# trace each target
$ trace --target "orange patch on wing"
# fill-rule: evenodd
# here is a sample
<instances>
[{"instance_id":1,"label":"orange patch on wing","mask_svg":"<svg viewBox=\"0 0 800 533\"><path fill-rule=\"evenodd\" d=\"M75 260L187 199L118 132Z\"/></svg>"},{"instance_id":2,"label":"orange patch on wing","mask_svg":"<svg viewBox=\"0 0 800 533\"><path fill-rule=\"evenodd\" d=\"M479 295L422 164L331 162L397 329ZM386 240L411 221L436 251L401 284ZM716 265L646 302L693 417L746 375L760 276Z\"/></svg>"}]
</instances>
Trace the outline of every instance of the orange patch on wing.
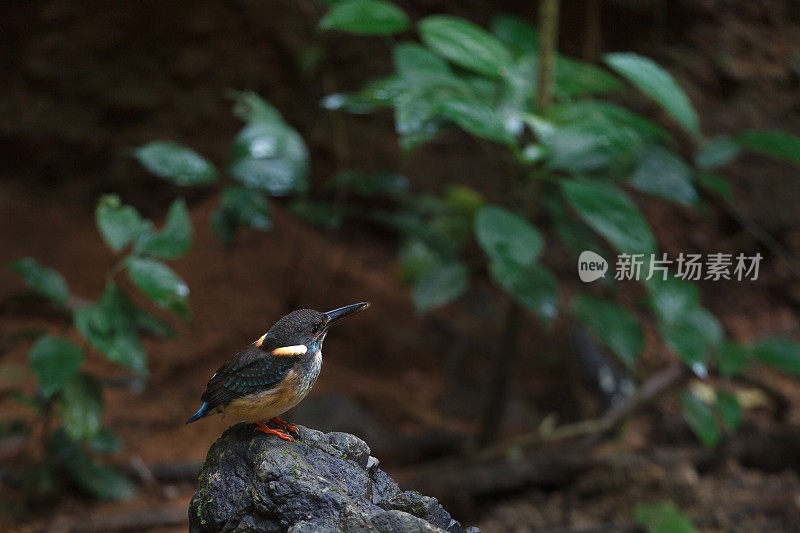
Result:
<instances>
[{"instance_id":1,"label":"orange patch on wing","mask_svg":"<svg viewBox=\"0 0 800 533\"><path fill-rule=\"evenodd\" d=\"M253 346L259 347L262 345L264 340L266 336L266 334L263 335L253 343L255 345Z\"/></svg>"},{"instance_id":2,"label":"orange patch on wing","mask_svg":"<svg viewBox=\"0 0 800 533\"><path fill-rule=\"evenodd\" d=\"M283 356L285 357L302 355L306 353L308 349L306 345L296 345L292 346L282 347L272 350L271 355L276 356Z\"/></svg>"}]
</instances>

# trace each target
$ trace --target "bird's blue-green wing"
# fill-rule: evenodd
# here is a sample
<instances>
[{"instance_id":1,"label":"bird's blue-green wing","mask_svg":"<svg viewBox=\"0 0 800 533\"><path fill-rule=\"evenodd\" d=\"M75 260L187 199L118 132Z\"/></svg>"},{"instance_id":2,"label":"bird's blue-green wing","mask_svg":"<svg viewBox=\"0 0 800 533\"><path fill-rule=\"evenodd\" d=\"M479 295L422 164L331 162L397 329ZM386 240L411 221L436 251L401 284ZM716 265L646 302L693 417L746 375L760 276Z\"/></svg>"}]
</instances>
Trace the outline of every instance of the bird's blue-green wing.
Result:
<instances>
[{"instance_id":1,"label":"bird's blue-green wing","mask_svg":"<svg viewBox=\"0 0 800 533\"><path fill-rule=\"evenodd\" d=\"M235 356L218 370L211 379L201 399L213 406L223 405L237 398L264 391L268 391L278 385L296 361L296 357L286 356L274 356L255 347L251 346Z\"/></svg>"}]
</instances>

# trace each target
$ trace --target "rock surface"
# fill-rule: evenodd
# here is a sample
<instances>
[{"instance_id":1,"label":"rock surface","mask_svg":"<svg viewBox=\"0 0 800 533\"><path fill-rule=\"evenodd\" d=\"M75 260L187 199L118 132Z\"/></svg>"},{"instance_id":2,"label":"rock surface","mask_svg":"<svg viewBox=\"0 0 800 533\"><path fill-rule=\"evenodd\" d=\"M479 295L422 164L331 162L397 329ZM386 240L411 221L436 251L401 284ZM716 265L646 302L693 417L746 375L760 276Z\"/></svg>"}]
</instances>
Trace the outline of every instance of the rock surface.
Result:
<instances>
[{"instance_id":1,"label":"rock surface","mask_svg":"<svg viewBox=\"0 0 800 533\"><path fill-rule=\"evenodd\" d=\"M462 528L436 500L413 491L401 491L395 481L379 468L379 461L371 455L366 443L353 435L337 432L325 433L299 426L300 436L294 443L256 432L251 424L238 424L225 432L209 451L199 477L200 488L191 501L189 513L190 532L271 532L286 531L298 533L350 531L379 533L420 532L480 533L477 528Z\"/></svg>"}]
</instances>

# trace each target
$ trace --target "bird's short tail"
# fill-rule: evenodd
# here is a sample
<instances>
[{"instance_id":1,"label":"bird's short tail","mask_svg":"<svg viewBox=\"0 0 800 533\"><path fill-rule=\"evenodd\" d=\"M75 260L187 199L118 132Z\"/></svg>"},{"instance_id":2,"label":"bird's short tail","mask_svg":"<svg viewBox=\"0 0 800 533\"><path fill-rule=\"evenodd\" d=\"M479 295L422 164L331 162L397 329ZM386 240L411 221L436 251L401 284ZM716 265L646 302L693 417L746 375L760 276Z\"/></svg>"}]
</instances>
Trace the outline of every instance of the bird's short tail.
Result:
<instances>
[{"instance_id":1,"label":"bird's short tail","mask_svg":"<svg viewBox=\"0 0 800 533\"><path fill-rule=\"evenodd\" d=\"M197 412L190 418L185 423L188 424L193 422L207 415L209 411L209 407L206 401Z\"/></svg>"}]
</instances>

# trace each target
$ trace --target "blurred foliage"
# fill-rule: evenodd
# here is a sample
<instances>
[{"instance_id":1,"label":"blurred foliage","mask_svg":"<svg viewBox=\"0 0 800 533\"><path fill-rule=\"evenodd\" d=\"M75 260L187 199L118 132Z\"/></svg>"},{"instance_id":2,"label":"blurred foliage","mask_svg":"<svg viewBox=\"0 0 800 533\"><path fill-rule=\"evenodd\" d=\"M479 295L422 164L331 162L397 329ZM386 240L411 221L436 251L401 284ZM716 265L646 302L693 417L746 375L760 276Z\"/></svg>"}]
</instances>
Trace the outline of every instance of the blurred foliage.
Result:
<instances>
[{"instance_id":1,"label":"blurred foliage","mask_svg":"<svg viewBox=\"0 0 800 533\"><path fill-rule=\"evenodd\" d=\"M31 289L46 301L72 315L72 329L61 335L41 334L29 351L29 365L38 382L37 393L32 396L17 394L15 399L36 411L48 429L47 454L43 463L27 471L27 482L37 489L47 492L55 491L57 474L66 473L84 491L100 499L123 499L134 493L134 485L122 474L96 461L96 454L115 454L121 447L120 439L109 429L103 426L104 403L102 382L83 368L89 346L107 359L129 370L139 378L147 377L147 360L142 338L146 334L161 337L172 336L172 330L165 322L133 303L124 290L117 285L116 275L125 269L132 283L157 306L188 318L188 286L161 260L181 257L191 245L193 229L184 200L175 200L169 209L164 226L159 231L132 206L123 205L116 195L101 197L95 212L96 224L103 239L111 250L124 255L108 271L104 293L97 302L87 302L71 296L66 281L59 273L28 257L9 263L5 266L20 275ZM191 169L204 168L189 156L190 163L179 164L185 180ZM163 154L158 157L154 156L164 166Z\"/></svg>"},{"instance_id":2,"label":"blurred foliage","mask_svg":"<svg viewBox=\"0 0 800 533\"><path fill-rule=\"evenodd\" d=\"M415 24L398 6L384 0L345 0L333 3L319 28L363 35L394 35L415 29L420 40L392 43L393 72L351 94L331 94L321 101L324 108L359 113L391 108L400 145L407 153L451 130L463 130L513 163L503 197L491 204L478 191L454 182L440 195L413 193L404 175L341 170L326 185L349 193L352 205L335 205L309 196L309 153L304 140L276 109L254 93L234 93L234 112L245 124L232 141L224 171L194 150L170 141L154 141L129 152L151 174L180 187L218 187L218 206L210 221L216 236L228 246L241 226L264 232L272 229L271 198L286 197L295 216L328 227L338 227L345 216L359 217L393 228L401 237L399 256L402 278L411 285L416 307L423 313L454 301L467 291L476 275L485 275L508 297L546 323L564 312L583 324L636 376L644 343L641 315L649 312L665 345L702 379L712 370L727 378L746 371L751 364L764 364L794 375L800 374L800 346L791 340L768 338L746 347L727 338L718 320L702 305L697 285L672 277L644 281L645 307L628 308L619 302L617 287L609 281L595 294L577 294L567 303L555 275L542 263L545 242L540 227L550 227L564 248L577 256L581 250L630 254L659 254L658 244L646 218L626 190L635 190L691 209L711 201L730 202L730 188L720 171L747 150L799 164L800 139L780 132L749 130L706 139L691 101L671 75L652 60L632 53L608 53L603 59L607 68L556 55L555 103L545 109L533 108L540 61L538 31L525 20L504 14L492 18L489 31L456 16L434 15ZM81 489L99 498L122 499L134 491L128 478L97 461L97 455L117 453L122 443L103 423L103 385L83 365L89 348L141 378L148 374L142 335L168 336L173 333L165 322L135 304L115 279L124 270L132 286L161 309L188 319L188 286L164 261L181 257L191 246L193 230L185 202L173 202L160 229L112 194L99 200L95 213L97 227L109 249L123 256L108 271L105 293L94 303L72 297L63 276L28 257L8 264L39 296L71 314L73 328L66 335L37 334L28 361L39 386L35 396L16 395L18 401L34 409L50 429L45 462L27 472L30 485L52 492L58 475L66 472ZM744 412L734 392L722 388L703 393L688 387L679 394L687 422L704 445L713 446L740 425ZM692 531L691 523L670 503L639 507L636 520L649 531ZM628 84L659 105L668 121L662 124L614 103L630 96Z\"/></svg>"},{"instance_id":3,"label":"blurred foliage","mask_svg":"<svg viewBox=\"0 0 800 533\"><path fill-rule=\"evenodd\" d=\"M296 196L302 212L308 187L309 163L308 149L298 132L285 122L279 112L265 101L253 93L234 93L234 114L245 122L245 126L232 141L227 173L230 178L219 190L219 205L212 217L211 223L217 237L226 245L232 245L237 228L246 227L259 231L269 231L273 226L268 197ZM221 174L213 164L191 149L173 142L153 141L131 152L144 168L156 176L178 186L203 186L218 185ZM152 271L156 266L134 259L132 272ZM144 291L159 291L159 287L151 286ZM317 212L305 206L313 216ZM164 273L163 280L167 282L168 275Z\"/></svg>"},{"instance_id":4,"label":"blurred foliage","mask_svg":"<svg viewBox=\"0 0 800 533\"><path fill-rule=\"evenodd\" d=\"M635 522L648 533L693 533L695 529L690 519L680 511L674 503L670 502L659 502L661 503L650 504L637 506L634 512Z\"/></svg>"},{"instance_id":5,"label":"blurred foliage","mask_svg":"<svg viewBox=\"0 0 800 533\"><path fill-rule=\"evenodd\" d=\"M397 210L357 213L395 228L401 234L400 259L403 278L413 285L412 294L421 313L453 301L469 289L471 277L483 270L504 293L547 323L561 311L570 313L610 349L633 375L645 342L640 317L644 309L627 310L614 301L619 294L613 282L603 285L606 296L579 294L565 303L557 279L541 262L544 239L538 227L550 226L567 250L577 255L583 249L603 254L609 247L617 253L662 257L649 223L625 189L630 189L690 208L701 207L709 201L730 202L730 188L720 170L747 150L800 164L800 139L780 132L750 130L714 138L705 138L692 102L670 73L648 58L632 53L610 53L602 58L608 70L557 54L553 105L541 110L534 107L540 58L537 29L524 20L507 14L493 17L489 31L455 16L433 15L416 23L420 43L404 40L393 45L394 70L389 76L369 82L357 93L328 95L321 103L327 109L363 113L387 107L393 109L400 146L408 152L452 129L464 130L480 143L494 143L516 162L499 205L487 202L478 192L453 183L444 198L381 189L376 183L383 178L350 172L359 179L336 179L335 184L348 187L355 196L383 197L395 201ZM766 339L749 348L726 339L721 323L701 304L697 285L674 277L645 279L647 309L653 316L663 342L701 379L716 368L724 377L739 374L755 361L796 375L800 369L800 345L790 340ZM686 418L699 439L711 447L717 443L724 431L735 431L742 414L735 395L720 391L710 402L686 391L680 396ZM407 32L399 7L391 10L394 25L383 23L386 2L335 3L319 27L361 34ZM613 102L629 97L625 82L659 105L668 121L663 125ZM485 264L477 266L466 262L474 243L484 252ZM684 145L691 147L692 159L683 158Z\"/></svg>"}]
</instances>

